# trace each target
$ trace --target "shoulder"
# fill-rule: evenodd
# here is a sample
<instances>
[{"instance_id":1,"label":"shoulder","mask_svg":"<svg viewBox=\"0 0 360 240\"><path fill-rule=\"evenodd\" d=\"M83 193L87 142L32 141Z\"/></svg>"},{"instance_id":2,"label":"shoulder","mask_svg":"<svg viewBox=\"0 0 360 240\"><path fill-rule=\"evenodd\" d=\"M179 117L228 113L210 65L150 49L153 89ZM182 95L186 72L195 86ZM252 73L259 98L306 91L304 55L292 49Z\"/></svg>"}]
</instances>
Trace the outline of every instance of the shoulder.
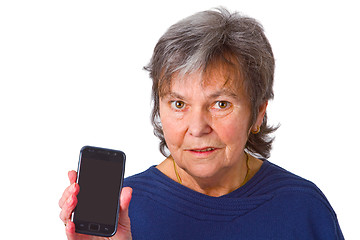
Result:
<instances>
[{"instance_id":1,"label":"shoulder","mask_svg":"<svg viewBox=\"0 0 360 240\"><path fill-rule=\"evenodd\" d=\"M302 193L312 195L321 198L325 198L324 194L321 191L314 183L295 174L277 165L266 160L265 159L263 165L254 178L254 188L259 191L263 194L270 193L276 193L276 194L293 192L297 193Z\"/></svg>"},{"instance_id":2,"label":"shoulder","mask_svg":"<svg viewBox=\"0 0 360 240\"><path fill-rule=\"evenodd\" d=\"M265 161L264 164L264 168L259 173L260 177L257 181L258 193L265 194L271 194L273 197L268 206L276 212L282 219L286 219L285 225L288 223L304 226L302 229L308 229L310 234L319 236L319 239L331 239L331 236L341 236L338 238L342 239L342 235L335 212L327 199L320 189L312 182L288 171L272 163ZM324 236L328 236L330 238L324 238Z\"/></svg>"},{"instance_id":3,"label":"shoulder","mask_svg":"<svg viewBox=\"0 0 360 240\"><path fill-rule=\"evenodd\" d=\"M174 183L167 177L158 170L155 166L151 166L151 167L144 171L140 173L128 177L124 179L124 186L133 188L133 195L139 195L137 194L146 195L159 194L160 192L167 193L163 190L169 190L173 188Z\"/></svg>"},{"instance_id":4,"label":"shoulder","mask_svg":"<svg viewBox=\"0 0 360 240\"><path fill-rule=\"evenodd\" d=\"M254 176L254 180L248 188L248 196L254 196L269 195L273 196L273 199L280 203L285 207L292 208L290 207L298 208L302 206L304 211L306 209L311 209L315 211L320 209L320 207L334 217L336 217L334 212L329 202L323 193L314 183L270 162L265 160L259 172Z\"/></svg>"},{"instance_id":5,"label":"shoulder","mask_svg":"<svg viewBox=\"0 0 360 240\"><path fill-rule=\"evenodd\" d=\"M149 180L153 180L155 176L154 175L153 166L144 171L131 176L125 178L124 181L124 186L127 187L131 187L133 188L140 184L142 184L145 182L149 182Z\"/></svg>"}]
</instances>

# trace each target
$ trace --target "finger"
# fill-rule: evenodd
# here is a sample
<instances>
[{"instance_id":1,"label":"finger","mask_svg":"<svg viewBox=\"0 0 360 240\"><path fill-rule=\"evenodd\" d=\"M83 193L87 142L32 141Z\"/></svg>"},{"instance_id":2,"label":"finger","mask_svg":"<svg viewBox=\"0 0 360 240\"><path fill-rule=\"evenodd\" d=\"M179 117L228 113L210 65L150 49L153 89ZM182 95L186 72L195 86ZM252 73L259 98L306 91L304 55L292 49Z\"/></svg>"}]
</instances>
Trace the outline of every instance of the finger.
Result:
<instances>
[{"instance_id":1,"label":"finger","mask_svg":"<svg viewBox=\"0 0 360 240\"><path fill-rule=\"evenodd\" d=\"M65 201L67 201L68 197L73 193L77 194L79 190L76 188L80 188L77 186L73 184L76 182L77 175L76 171L72 171L74 170L68 172L68 177L71 185L65 189L62 196L59 201L59 206L61 209Z\"/></svg>"},{"instance_id":2,"label":"finger","mask_svg":"<svg viewBox=\"0 0 360 240\"><path fill-rule=\"evenodd\" d=\"M70 183L71 184L75 183L77 178L77 172L73 170L72 170L68 172L68 176Z\"/></svg>"},{"instance_id":3,"label":"finger","mask_svg":"<svg viewBox=\"0 0 360 240\"><path fill-rule=\"evenodd\" d=\"M128 215L128 211L130 202L132 197L132 189L129 187L124 187L122 190L120 198L120 205L119 222L118 227L124 231L131 232L130 223L130 219Z\"/></svg>"},{"instance_id":4,"label":"finger","mask_svg":"<svg viewBox=\"0 0 360 240\"><path fill-rule=\"evenodd\" d=\"M63 194L59 201L59 207L62 208L64 204L72 194L77 195L80 189L79 185L76 183L74 183L72 184L66 188L64 192L63 193Z\"/></svg>"},{"instance_id":5,"label":"finger","mask_svg":"<svg viewBox=\"0 0 360 240\"><path fill-rule=\"evenodd\" d=\"M73 222L69 221L68 221L65 228L66 233L68 240L76 239L75 238L75 224Z\"/></svg>"},{"instance_id":6,"label":"finger","mask_svg":"<svg viewBox=\"0 0 360 240\"><path fill-rule=\"evenodd\" d=\"M77 203L77 197L74 195L70 195L70 196L66 202L64 204L60 213L60 218L66 225L68 221L70 221L71 214L73 211Z\"/></svg>"},{"instance_id":7,"label":"finger","mask_svg":"<svg viewBox=\"0 0 360 240\"><path fill-rule=\"evenodd\" d=\"M122 209L128 209L132 196L132 188L130 187L124 187L121 192L120 201L121 205L120 205Z\"/></svg>"}]
</instances>

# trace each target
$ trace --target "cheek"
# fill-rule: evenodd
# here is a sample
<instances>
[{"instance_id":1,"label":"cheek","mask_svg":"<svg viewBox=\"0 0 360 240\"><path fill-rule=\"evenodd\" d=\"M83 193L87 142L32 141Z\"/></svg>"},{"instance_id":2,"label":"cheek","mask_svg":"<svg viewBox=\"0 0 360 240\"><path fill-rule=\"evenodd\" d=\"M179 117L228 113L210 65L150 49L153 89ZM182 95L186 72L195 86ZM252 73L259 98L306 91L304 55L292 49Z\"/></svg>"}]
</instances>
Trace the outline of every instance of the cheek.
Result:
<instances>
[{"instance_id":1,"label":"cheek","mask_svg":"<svg viewBox=\"0 0 360 240\"><path fill-rule=\"evenodd\" d=\"M161 120L164 136L166 143L170 150L174 147L172 146L176 146L180 147L183 141L183 138L184 134L181 128L181 124L177 121L168 117L163 117L165 118L161 118ZM167 115L162 115L165 116Z\"/></svg>"},{"instance_id":2,"label":"cheek","mask_svg":"<svg viewBox=\"0 0 360 240\"><path fill-rule=\"evenodd\" d=\"M216 129L217 134L222 141L223 142L227 145L229 146L244 147L246 143L248 136L248 122L250 122L246 119L232 118L226 120L218 121L214 124L214 128Z\"/></svg>"}]
</instances>

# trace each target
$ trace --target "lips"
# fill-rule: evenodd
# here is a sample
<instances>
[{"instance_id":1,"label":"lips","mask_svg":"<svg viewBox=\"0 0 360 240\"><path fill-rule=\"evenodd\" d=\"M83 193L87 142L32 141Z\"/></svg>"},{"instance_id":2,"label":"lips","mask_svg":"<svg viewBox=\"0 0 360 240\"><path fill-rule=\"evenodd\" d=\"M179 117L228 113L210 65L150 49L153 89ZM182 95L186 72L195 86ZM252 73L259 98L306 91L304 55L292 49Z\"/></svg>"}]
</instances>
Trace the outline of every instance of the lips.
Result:
<instances>
[{"instance_id":1,"label":"lips","mask_svg":"<svg viewBox=\"0 0 360 240\"><path fill-rule=\"evenodd\" d=\"M206 159L212 156L215 156L216 152L221 149L221 148L210 146L207 146L203 147L193 147L185 149L184 150L192 155L193 157L201 159Z\"/></svg>"},{"instance_id":2,"label":"lips","mask_svg":"<svg viewBox=\"0 0 360 240\"><path fill-rule=\"evenodd\" d=\"M207 152L215 150L216 149L212 147L208 147L206 148L194 149L190 149L190 151L202 153L200 152Z\"/></svg>"},{"instance_id":3,"label":"lips","mask_svg":"<svg viewBox=\"0 0 360 240\"><path fill-rule=\"evenodd\" d=\"M194 154L203 156L206 155L210 154L218 150L219 148L211 146L208 146L204 147L198 147L185 149L185 151L187 151Z\"/></svg>"}]
</instances>

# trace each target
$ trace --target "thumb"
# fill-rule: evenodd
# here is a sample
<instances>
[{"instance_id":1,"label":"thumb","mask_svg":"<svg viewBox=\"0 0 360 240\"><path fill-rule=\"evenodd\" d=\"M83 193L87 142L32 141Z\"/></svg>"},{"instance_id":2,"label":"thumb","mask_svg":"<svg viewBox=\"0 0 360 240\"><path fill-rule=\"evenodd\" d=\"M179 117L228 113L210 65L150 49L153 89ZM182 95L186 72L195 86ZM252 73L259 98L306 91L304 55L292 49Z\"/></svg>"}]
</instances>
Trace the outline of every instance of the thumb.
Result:
<instances>
[{"instance_id":1,"label":"thumb","mask_svg":"<svg viewBox=\"0 0 360 240\"><path fill-rule=\"evenodd\" d=\"M131 234L130 219L128 213L129 206L132 196L132 188L128 187L124 187L121 192L120 201L120 207L118 223L118 231L123 232L127 232Z\"/></svg>"}]
</instances>

